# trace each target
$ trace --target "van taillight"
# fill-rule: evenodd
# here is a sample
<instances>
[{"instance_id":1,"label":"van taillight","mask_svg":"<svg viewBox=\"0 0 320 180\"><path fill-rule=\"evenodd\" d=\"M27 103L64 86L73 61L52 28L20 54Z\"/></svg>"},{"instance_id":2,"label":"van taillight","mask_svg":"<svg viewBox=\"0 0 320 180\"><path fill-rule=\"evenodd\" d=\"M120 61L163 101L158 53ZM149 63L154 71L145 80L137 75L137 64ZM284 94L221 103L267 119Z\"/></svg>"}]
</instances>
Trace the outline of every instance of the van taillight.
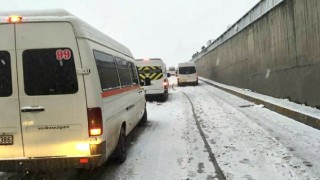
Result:
<instances>
[{"instance_id":1,"label":"van taillight","mask_svg":"<svg viewBox=\"0 0 320 180\"><path fill-rule=\"evenodd\" d=\"M163 85L166 89L167 88L169 84L167 79L164 79Z\"/></svg>"},{"instance_id":2,"label":"van taillight","mask_svg":"<svg viewBox=\"0 0 320 180\"><path fill-rule=\"evenodd\" d=\"M103 128L102 113L101 108L97 107L95 108L88 108L87 110L88 116L88 120L89 136L98 136L102 134L103 132Z\"/></svg>"}]
</instances>

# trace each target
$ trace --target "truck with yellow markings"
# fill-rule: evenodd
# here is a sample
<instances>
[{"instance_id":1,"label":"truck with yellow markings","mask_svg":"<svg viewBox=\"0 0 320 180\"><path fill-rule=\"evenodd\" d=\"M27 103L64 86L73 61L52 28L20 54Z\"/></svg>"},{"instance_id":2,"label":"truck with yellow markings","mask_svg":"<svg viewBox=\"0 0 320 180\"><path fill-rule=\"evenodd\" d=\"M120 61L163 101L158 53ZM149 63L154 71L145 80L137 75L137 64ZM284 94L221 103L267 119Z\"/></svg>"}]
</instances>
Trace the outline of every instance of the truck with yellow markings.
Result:
<instances>
[{"instance_id":1,"label":"truck with yellow markings","mask_svg":"<svg viewBox=\"0 0 320 180\"><path fill-rule=\"evenodd\" d=\"M145 90L146 94L146 98L150 100L154 97L158 98L163 101L166 101L168 98L168 90L169 84L168 80L169 74L167 74L166 65L163 61L162 59L157 58L154 58L150 59L137 59L136 62L140 80Z\"/></svg>"}]
</instances>

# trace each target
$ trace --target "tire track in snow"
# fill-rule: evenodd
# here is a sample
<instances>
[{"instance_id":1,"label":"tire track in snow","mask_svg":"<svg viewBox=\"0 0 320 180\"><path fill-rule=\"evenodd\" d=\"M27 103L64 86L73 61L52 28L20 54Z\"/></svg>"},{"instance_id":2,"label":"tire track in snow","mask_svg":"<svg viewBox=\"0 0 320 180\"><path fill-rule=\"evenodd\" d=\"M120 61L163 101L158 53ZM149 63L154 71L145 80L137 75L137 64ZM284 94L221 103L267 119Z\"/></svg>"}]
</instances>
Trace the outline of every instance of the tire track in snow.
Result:
<instances>
[{"instance_id":1,"label":"tire track in snow","mask_svg":"<svg viewBox=\"0 0 320 180\"><path fill-rule=\"evenodd\" d=\"M192 108L193 116L196 122L197 127L204 143L207 150L208 151L211 162L212 162L217 174L217 178L221 180L226 180L226 178L223 172L219 166L215 157L205 136L205 135L200 125L200 123L196 115L194 106L191 100L186 93L182 92L186 97L190 103L190 104Z\"/></svg>"}]
</instances>

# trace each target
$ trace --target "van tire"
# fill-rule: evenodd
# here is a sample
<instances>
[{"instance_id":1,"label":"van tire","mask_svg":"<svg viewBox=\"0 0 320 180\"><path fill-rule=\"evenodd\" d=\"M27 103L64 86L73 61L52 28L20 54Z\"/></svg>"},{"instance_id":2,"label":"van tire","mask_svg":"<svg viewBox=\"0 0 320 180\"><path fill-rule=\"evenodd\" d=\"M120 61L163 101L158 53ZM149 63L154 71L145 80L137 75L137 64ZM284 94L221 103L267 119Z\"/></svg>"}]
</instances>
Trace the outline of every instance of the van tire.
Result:
<instances>
[{"instance_id":1,"label":"van tire","mask_svg":"<svg viewBox=\"0 0 320 180\"><path fill-rule=\"evenodd\" d=\"M127 154L126 139L125 128L126 127L122 126L119 137L117 146L115 150L115 161L118 163L122 163L126 160Z\"/></svg>"},{"instance_id":2,"label":"van tire","mask_svg":"<svg viewBox=\"0 0 320 180\"><path fill-rule=\"evenodd\" d=\"M147 124L148 119L147 118L147 110L146 107L143 115L140 121L139 125L143 126Z\"/></svg>"},{"instance_id":3,"label":"van tire","mask_svg":"<svg viewBox=\"0 0 320 180\"><path fill-rule=\"evenodd\" d=\"M164 101L168 100L168 95L169 97L168 93L168 90L164 90L166 91L160 96L162 102L166 102Z\"/></svg>"}]
</instances>

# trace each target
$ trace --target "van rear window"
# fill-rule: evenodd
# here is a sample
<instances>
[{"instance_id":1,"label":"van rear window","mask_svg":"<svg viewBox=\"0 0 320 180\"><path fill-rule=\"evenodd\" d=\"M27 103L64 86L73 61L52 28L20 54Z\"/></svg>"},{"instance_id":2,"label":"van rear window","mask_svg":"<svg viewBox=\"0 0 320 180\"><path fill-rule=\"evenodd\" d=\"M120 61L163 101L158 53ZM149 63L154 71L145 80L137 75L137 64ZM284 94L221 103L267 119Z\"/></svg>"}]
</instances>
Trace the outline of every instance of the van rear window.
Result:
<instances>
[{"instance_id":1,"label":"van rear window","mask_svg":"<svg viewBox=\"0 0 320 180\"><path fill-rule=\"evenodd\" d=\"M10 55L8 51L0 51L0 97L7 97L11 95L12 93L12 83L11 72L11 68Z\"/></svg>"},{"instance_id":2,"label":"van rear window","mask_svg":"<svg viewBox=\"0 0 320 180\"><path fill-rule=\"evenodd\" d=\"M23 53L23 69L25 94L32 96L37 95L45 95L68 94L75 94L78 90L78 86L77 77L73 54L71 49L67 48L54 48L50 49L35 49L25 50Z\"/></svg>"},{"instance_id":3,"label":"van rear window","mask_svg":"<svg viewBox=\"0 0 320 180\"><path fill-rule=\"evenodd\" d=\"M189 67L179 67L179 74L192 74L196 73L196 71L195 67L191 66Z\"/></svg>"}]
</instances>

